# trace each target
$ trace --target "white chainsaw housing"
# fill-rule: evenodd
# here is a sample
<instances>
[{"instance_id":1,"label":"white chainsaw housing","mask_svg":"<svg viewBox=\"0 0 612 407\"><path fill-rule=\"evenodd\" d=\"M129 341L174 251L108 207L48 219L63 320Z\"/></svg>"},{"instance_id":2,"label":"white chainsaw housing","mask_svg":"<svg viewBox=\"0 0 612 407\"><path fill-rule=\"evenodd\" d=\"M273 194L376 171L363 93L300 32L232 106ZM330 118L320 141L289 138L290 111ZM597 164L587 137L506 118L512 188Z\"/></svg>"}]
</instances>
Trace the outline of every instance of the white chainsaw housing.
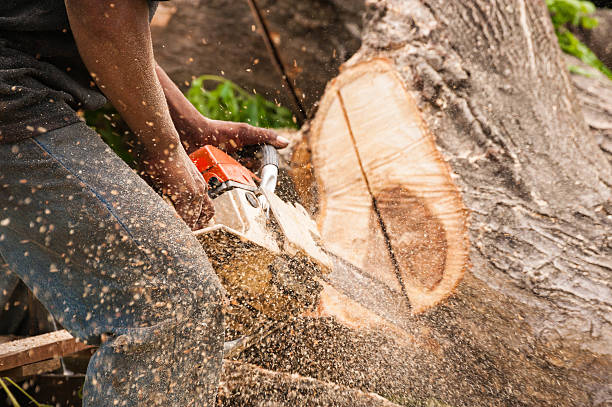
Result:
<instances>
[{"instance_id":1,"label":"white chainsaw housing","mask_svg":"<svg viewBox=\"0 0 612 407\"><path fill-rule=\"evenodd\" d=\"M209 226L195 232L196 237L200 240L215 270L231 298L245 301L252 307L266 315L274 318L293 313L302 308L303 296L301 292L307 289L299 285L308 286L315 276L331 271L331 261L321 247L319 234L315 223L300 204L294 205L284 202L272 192L260 189L254 192L237 188L226 192L214 199L215 214Z\"/></svg>"}]
</instances>

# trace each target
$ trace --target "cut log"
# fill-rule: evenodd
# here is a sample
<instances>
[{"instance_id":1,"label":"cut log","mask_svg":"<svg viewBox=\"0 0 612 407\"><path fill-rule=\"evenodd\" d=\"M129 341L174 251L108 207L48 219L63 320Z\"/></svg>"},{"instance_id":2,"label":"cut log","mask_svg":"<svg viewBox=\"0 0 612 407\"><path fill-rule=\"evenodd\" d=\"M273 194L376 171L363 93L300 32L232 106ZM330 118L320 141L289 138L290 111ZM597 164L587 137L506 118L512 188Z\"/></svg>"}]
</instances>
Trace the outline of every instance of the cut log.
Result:
<instances>
[{"instance_id":1,"label":"cut log","mask_svg":"<svg viewBox=\"0 0 612 407\"><path fill-rule=\"evenodd\" d=\"M377 63L375 57L387 57L391 76L399 77L420 107L414 113L425 121L435 137L435 144L456 174L463 200L471 211L471 239L477 248L471 254L475 275L507 294L524 299L528 292L532 297L525 302L544 306L551 320L568 319L575 321L568 326L554 328L580 337L584 333L590 349L601 351L609 349L610 322L602 317L611 307L610 287L604 283L610 272L607 232L610 226L609 210L611 169L609 164L588 132L568 80L544 5L520 1L510 10L503 10L486 2L464 0L445 5L429 0L426 7L417 2L371 1L370 19L362 48L351 61L350 66L329 88L326 98L335 99L344 77ZM326 172L344 164L339 160L331 161L323 155L334 148L318 141L325 129L317 123L330 113L322 107L311 129L310 140L323 217L327 218L325 204L328 193L337 194L333 188L321 191ZM380 165L379 157L405 154L400 143L394 150L387 145L386 124L368 129L373 142L362 156L364 173L380 171L379 180L397 178L397 170ZM353 81L355 88L376 88L380 93L386 88L375 73ZM372 97L372 104L386 104L386 110L407 109L411 98L393 100L388 97L382 101ZM519 53L527 64L506 64L507 52ZM594 335L577 327L587 322L598 327ZM510 31L523 37L527 48L510 40ZM406 161L422 159L419 150L405 156ZM485 45L505 40L504 49ZM354 118L364 119L369 112L363 108ZM413 32L402 20L409 21L420 30ZM359 178L360 167L355 165L352 175ZM323 161L333 168L317 168ZM374 198L376 194L375 182L370 182ZM420 179L408 176L410 181L418 184ZM332 125L340 126L341 120L331 120ZM578 287L590 287L587 294ZM488 27L489 20L500 25ZM567 280L556 280L562 274Z\"/></svg>"},{"instance_id":2,"label":"cut log","mask_svg":"<svg viewBox=\"0 0 612 407\"><path fill-rule=\"evenodd\" d=\"M447 297L460 280L467 264L467 215L457 189L450 177L450 170L437 149L432 135L426 127L414 102L390 62L383 60L374 60L347 69L329 85L311 129L309 140L313 153L312 160L318 185L320 208L318 219L324 241L328 243L330 250L376 276L399 293L406 292L414 312L421 312Z\"/></svg>"}]
</instances>

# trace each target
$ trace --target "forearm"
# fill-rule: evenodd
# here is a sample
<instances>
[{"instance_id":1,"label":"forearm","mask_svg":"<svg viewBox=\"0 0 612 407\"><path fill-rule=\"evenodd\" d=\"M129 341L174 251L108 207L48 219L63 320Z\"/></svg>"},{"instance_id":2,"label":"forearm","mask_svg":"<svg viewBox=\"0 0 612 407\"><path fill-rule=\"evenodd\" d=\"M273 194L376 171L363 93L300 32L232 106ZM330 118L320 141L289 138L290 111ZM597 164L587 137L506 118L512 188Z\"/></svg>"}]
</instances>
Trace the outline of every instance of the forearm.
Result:
<instances>
[{"instance_id":1,"label":"forearm","mask_svg":"<svg viewBox=\"0 0 612 407\"><path fill-rule=\"evenodd\" d=\"M180 90L172 81L161 67L157 64L156 71L166 97L172 119L185 149L189 153L204 145L209 144L216 146L229 153L248 145L267 143L279 148L283 148L288 144L288 140L278 136L274 131L251 126L245 123L239 123L207 119L189 102Z\"/></svg>"},{"instance_id":2,"label":"forearm","mask_svg":"<svg viewBox=\"0 0 612 407\"><path fill-rule=\"evenodd\" d=\"M205 144L215 144L214 135L209 131L207 122L198 111L188 100L160 66L156 64L156 73L162 87L169 109L173 123L187 152L193 151L198 146Z\"/></svg>"},{"instance_id":3,"label":"forearm","mask_svg":"<svg viewBox=\"0 0 612 407\"><path fill-rule=\"evenodd\" d=\"M170 115L162 87L156 75L148 18L148 6L146 0L65 0L70 25L82 59L99 87L119 112L136 136L140 149L144 151L145 157L158 158L179 146L179 138Z\"/></svg>"}]
</instances>

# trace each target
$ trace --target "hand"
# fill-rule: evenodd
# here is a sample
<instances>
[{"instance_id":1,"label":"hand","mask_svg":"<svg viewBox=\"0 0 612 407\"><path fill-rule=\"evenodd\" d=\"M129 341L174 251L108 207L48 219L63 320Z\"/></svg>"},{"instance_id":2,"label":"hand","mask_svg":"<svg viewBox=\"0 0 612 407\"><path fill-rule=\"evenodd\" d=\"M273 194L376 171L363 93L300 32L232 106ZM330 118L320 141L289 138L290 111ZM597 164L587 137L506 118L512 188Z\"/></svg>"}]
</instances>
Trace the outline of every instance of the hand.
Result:
<instances>
[{"instance_id":1,"label":"hand","mask_svg":"<svg viewBox=\"0 0 612 407\"><path fill-rule=\"evenodd\" d=\"M269 144L280 149L288 146L288 140L279 136L272 130L255 127L244 123L240 123L212 120L205 117L190 103L161 67L157 64L156 72L166 98L174 126L178 131L185 150L190 153L208 144L215 146L230 154L245 146L260 144Z\"/></svg>"},{"instance_id":2,"label":"hand","mask_svg":"<svg viewBox=\"0 0 612 407\"><path fill-rule=\"evenodd\" d=\"M185 134L182 140L189 152L194 151L203 146L209 144L219 148L229 154L234 152L245 146L263 144L269 144L277 148L283 148L287 146L289 141L283 137L278 135L274 130L255 127L245 123L241 123L208 119L200 115L195 131L191 130L189 135Z\"/></svg>"},{"instance_id":3,"label":"hand","mask_svg":"<svg viewBox=\"0 0 612 407\"><path fill-rule=\"evenodd\" d=\"M152 184L166 197L171 201L176 211L192 230L196 230L204 226L214 214L213 204L207 193L207 186L204 179L188 156L183 148L179 146L161 157L151 158L145 161L145 175Z\"/></svg>"}]
</instances>

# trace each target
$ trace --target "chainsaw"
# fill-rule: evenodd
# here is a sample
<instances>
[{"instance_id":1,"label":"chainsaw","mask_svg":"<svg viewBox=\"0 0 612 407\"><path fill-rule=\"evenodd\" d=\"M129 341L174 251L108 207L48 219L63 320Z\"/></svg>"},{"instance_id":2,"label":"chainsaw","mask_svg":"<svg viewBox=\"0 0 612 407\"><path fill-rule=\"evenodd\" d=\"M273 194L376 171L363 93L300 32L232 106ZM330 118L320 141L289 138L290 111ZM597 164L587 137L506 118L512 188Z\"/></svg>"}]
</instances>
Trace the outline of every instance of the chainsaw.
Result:
<instances>
[{"instance_id":1,"label":"chainsaw","mask_svg":"<svg viewBox=\"0 0 612 407\"><path fill-rule=\"evenodd\" d=\"M194 233L201 243L230 298L227 322L229 336L240 336L253 329L262 319L274 321L284 320L312 308L316 303L320 289L316 278L331 272L331 261L323 248L316 224L301 205L285 202L275 194L278 177L279 158L276 149L268 144L260 147L261 163L259 177L230 156L213 146L207 145L189 155L192 160L207 182L215 213L208 225Z\"/></svg>"}]
</instances>

